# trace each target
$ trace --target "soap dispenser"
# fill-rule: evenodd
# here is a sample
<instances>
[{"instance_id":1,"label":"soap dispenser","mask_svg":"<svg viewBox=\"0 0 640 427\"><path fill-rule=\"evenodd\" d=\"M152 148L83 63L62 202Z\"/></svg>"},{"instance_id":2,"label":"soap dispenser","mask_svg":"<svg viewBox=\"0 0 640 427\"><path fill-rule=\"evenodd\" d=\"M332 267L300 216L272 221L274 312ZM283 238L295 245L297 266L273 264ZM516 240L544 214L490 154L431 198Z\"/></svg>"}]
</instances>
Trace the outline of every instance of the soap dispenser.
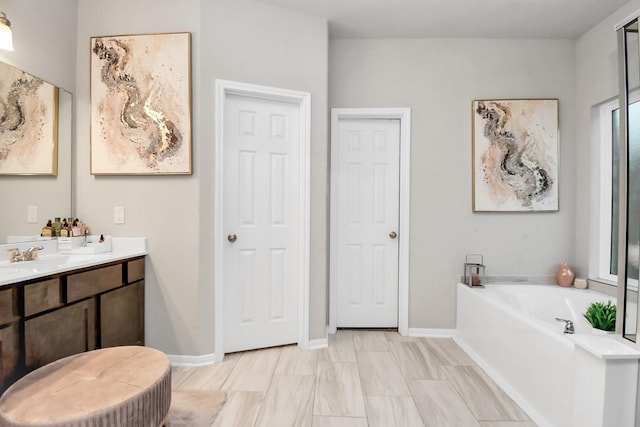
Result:
<instances>
[{"instance_id":1,"label":"soap dispenser","mask_svg":"<svg viewBox=\"0 0 640 427\"><path fill-rule=\"evenodd\" d=\"M42 228L41 232L41 236L44 237L53 237L53 232L52 221L50 220L48 220L47 224Z\"/></svg>"},{"instance_id":2,"label":"soap dispenser","mask_svg":"<svg viewBox=\"0 0 640 427\"><path fill-rule=\"evenodd\" d=\"M67 222L66 218L64 218L62 224L60 231L60 237L69 237L70 235L69 230L69 226Z\"/></svg>"}]
</instances>

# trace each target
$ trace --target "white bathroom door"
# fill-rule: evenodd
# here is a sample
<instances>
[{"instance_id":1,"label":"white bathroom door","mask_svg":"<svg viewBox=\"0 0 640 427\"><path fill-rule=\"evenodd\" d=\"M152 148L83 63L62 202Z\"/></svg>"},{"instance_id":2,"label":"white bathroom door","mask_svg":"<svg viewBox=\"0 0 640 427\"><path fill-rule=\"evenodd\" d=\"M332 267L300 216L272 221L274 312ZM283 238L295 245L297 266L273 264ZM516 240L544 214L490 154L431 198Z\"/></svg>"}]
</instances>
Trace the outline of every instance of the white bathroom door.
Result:
<instances>
[{"instance_id":1,"label":"white bathroom door","mask_svg":"<svg viewBox=\"0 0 640 427\"><path fill-rule=\"evenodd\" d=\"M227 95L224 116L223 152L222 227L224 240L222 259L222 268L224 316L224 352L232 352L295 343L298 337L299 221L300 204L299 197L299 167L298 163L300 112L297 104L237 95Z\"/></svg>"},{"instance_id":2,"label":"white bathroom door","mask_svg":"<svg viewBox=\"0 0 640 427\"><path fill-rule=\"evenodd\" d=\"M398 235L399 209L400 119L340 119L338 126L338 141L332 141L332 150L338 150L337 163L331 166L338 168L338 181L333 188L337 193L337 232L332 247L337 248L337 271L335 277L337 289L336 327L398 327L398 242L403 236Z\"/></svg>"}]
</instances>

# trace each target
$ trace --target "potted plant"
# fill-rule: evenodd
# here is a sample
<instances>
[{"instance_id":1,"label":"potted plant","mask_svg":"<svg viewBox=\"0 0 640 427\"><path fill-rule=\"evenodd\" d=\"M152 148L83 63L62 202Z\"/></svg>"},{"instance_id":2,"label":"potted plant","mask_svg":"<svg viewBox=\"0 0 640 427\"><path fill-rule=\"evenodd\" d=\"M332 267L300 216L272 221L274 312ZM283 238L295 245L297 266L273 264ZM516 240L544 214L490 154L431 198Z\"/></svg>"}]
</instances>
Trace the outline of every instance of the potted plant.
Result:
<instances>
[{"instance_id":1,"label":"potted plant","mask_svg":"<svg viewBox=\"0 0 640 427\"><path fill-rule=\"evenodd\" d=\"M584 314L585 319L591 324L593 328L609 332L615 331L616 315L616 306L609 300L606 304L601 302L592 303Z\"/></svg>"}]
</instances>

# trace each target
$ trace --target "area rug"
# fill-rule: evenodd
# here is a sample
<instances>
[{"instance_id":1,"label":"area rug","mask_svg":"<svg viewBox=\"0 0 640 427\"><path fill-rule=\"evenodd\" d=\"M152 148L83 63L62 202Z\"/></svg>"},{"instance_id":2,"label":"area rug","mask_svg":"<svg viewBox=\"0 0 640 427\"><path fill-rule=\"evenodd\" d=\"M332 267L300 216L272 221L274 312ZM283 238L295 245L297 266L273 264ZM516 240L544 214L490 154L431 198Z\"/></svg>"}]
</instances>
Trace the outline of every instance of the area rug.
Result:
<instances>
[{"instance_id":1,"label":"area rug","mask_svg":"<svg viewBox=\"0 0 640 427\"><path fill-rule=\"evenodd\" d=\"M171 405L164 426L167 427L210 427L215 421L216 417L226 401L226 393L218 391L175 390L172 393L172 398Z\"/></svg>"}]
</instances>

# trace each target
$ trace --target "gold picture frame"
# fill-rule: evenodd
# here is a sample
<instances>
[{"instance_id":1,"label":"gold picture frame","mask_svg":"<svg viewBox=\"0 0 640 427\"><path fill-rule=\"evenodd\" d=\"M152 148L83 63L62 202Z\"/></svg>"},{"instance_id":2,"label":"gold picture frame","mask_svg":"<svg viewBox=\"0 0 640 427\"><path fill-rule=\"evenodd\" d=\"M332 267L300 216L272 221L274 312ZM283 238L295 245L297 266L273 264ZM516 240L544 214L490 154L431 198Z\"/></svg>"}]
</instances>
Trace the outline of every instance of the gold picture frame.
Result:
<instances>
[{"instance_id":1,"label":"gold picture frame","mask_svg":"<svg viewBox=\"0 0 640 427\"><path fill-rule=\"evenodd\" d=\"M58 88L29 73L4 63L0 61L0 175L46 175L57 176L58 170Z\"/></svg>"},{"instance_id":2,"label":"gold picture frame","mask_svg":"<svg viewBox=\"0 0 640 427\"><path fill-rule=\"evenodd\" d=\"M187 32L91 37L91 173L95 175L168 175L192 173L191 73L191 34Z\"/></svg>"},{"instance_id":3,"label":"gold picture frame","mask_svg":"<svg viewBox=\"0 0 640 427\"><path fill-rule=\"evenodd\" d=\"M472 104L473 139L472 144L473 212L526 212L557 211L559 207L558 187L559 127L559 99L495 99L493 100L474 100Z\"/></svg>"}]
</instances>

